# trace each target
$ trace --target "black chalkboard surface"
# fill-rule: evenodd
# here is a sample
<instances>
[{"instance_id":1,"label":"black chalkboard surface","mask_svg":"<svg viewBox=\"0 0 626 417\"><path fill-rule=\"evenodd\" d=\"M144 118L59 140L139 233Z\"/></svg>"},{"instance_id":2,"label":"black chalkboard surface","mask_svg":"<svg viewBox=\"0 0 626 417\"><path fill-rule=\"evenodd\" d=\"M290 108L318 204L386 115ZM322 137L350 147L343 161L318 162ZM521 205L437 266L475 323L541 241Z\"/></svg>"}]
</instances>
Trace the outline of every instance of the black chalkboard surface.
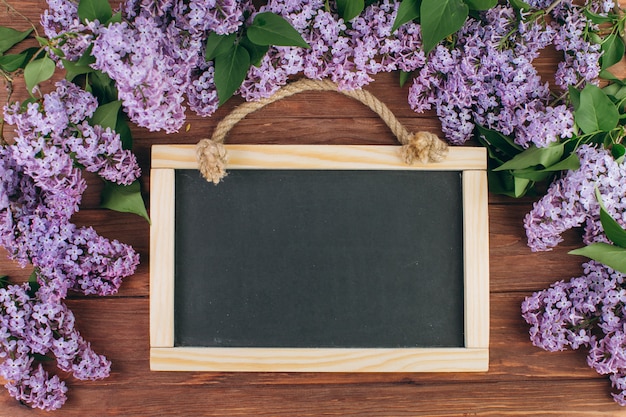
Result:
<instances>
[{"instance_id":1,"label":"black chalkboard surface","mask_svg":"<svg viewBox=\"0 0 626 417\"><path fill-rule=\"evenodd\" d=\"M434 171L233 170L219 186L207 183L196 170L177 169L175 176L175 253L174 346L338 348L464 347L464 291L462 171Z\"/></svg>"}]
</instances>

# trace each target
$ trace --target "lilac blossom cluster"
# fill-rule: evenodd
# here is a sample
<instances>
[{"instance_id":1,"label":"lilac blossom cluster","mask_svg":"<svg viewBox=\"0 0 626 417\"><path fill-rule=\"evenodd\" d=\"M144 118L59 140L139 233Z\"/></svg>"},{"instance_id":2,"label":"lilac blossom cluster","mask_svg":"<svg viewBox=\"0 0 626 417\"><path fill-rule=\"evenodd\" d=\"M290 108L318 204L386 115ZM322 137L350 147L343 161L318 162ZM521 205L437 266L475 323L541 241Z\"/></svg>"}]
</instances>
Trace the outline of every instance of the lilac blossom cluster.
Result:
<instances>
[{"instance_id":1,"label":"lilac blossom cluster","mask_svg":"<svg viewBox=\"0 0 626 417\"><path fill-rule=\"evenodd\" d=\"M607 241L603 233L600 221L600 207L595 195L595 188L599 190L606 209L622 226L626 226L626 201L623 197L626 193L626 164L616 162L609 150L588 145L583 145L577 151L580 162L580 169L566 173L559 179L552 183L544 196L534 204L532 210L525 216L524 223L529 246L533 252L549 250L562 241L562 233L571 228L584 226L583 240L585 244L601 241Z\"/></svg>"},{"instance_id":2,"label":"lilac blossom cluster","mask_svg":"<svg viewBox=\"0 0 626 417\"><path fill-rule=\"evenodd\" d=\"M41 17L41 24L48 39L56 41L54 43L64 53L64 58L73 61L79 59L86 51L94 40L94 30L96 30L100 22L94 22L82 23L78 18L78 8L77 3L70 0L48 0L49 8L45 10Z\"/></svg>"},{"instance_id":3,"label":"lilac blossom cluster","mask_svg":"<svg viewBox=\"0 0 626 417\"><path fill-rule=\"evenodd\" d=\"M557 351L567 349L588 348L587 363L601 375L609 375L616 392L612 395L620 405L626 405L626 289L625 276L595 261L583 264L584 275L572 279L568 282L562 281L556 282L549 288L535 293L524 300L522 304L522 315L530 326L530 338L534 345L549 351Z\"/></svg>"},{"instance_id":4,"label":"lilac blossom cluster","mask_svg":"<svg viewBox=\"0 0 626 417\"><path fill-rule=\"evenodd\" d=\"M520 23L513 7L497 6L481 15L480 19L469 19L457 35L455 48L449 48L440 44L430 55L427 63L419 72L410 90L409 103L414 110L420 112L434 107L442 123L442 129L451 143L460 144L470 139L477 124L513 137L518 144L527 147L531 144L542 147L572 135L574 122L571 110L562 105L552 106L549 85L542 81L533 63L540 50L553 43L557 37L553 26L537 20Z\"/></svg>"},{"instance_id":5,"label":"lilac blossom cluster","mask_svg":"<svg viewBox=\"0 0 626 417\"><path fill-rule=\"evenodd\" d=\"M75 378L83 380L93 380L107 377L110 371L110 362L103 356L96 353L75 328L74 314L44 287L34 292L27 283L20 285L10 285L0 289L0 358L4 359L0 366L0 376L8 381L5 386L10 394L18 400L44 410L54 410L62 406L66 399L67 386L57 375L51 377L41 364L35 364L34 355L55 357L58 368L72 374Z\"/></svg>"},{"instance_id":6,"label":"lilac blossom cluster","mask_svg":"<svg viewBox=\"0 0 626 417\"><path fill-rule=\"evenodd\" d=\"M562 104L551 105L549 85L542 81L532 63L541 50L550 44L563 52L565 57L557 72L556 84L564 88L593 80L598 75L599 46L588 42L583 32L593 27L579 8L565 0L551 11L553 20L548 22L538 17L520 21L513 7L498 6L475 18L471 17L457 34L454 49L441 44L426 58L422 51L420 26L412 21L391 32L400 2L384 0L372 4L350 22L344 22L333 7L328 8L323 0L270 0L257 11L269 11L282 16L299 32L312 48L271 47L258 66L252 66L238 93L248 101L269 97L297 73L315 79L330 78L343 89L356 89L368 84L376 73L399 70L417 73L408 98L410 106L418 113L433 108L441 119L443 132L451 143L461 144L472 136L476 124L510 135L522 146L544 146L572 135L574 122L571 110ZM229 34L239 30L247 13L252 20L256 12L250 1L238 2L230 0L195 0L183 2L168 0L133 0L122 4L123 22L88 28L80 27L74 7L65 8L65 0L49 0L50 8L43 21L51 33L90 33L93 39L94 68L101 70L114 80L125 109L132 121L151 130L178 131L184 122L186 101L190 108L201 116L210 116L218 107L213 64L205 61L203 47L207 33ZM543 1L530 1L532 7L548 7Z\"/></svg>"},{"instance_id":7,"label":"lilac blossom cluster","mask_svg":"<svg viewBox=\"0 0 626 417\"><path fill-rule=\"evenodd\" d=\"M204 62L203 53L204 36L210 31L220 34L234 33L242 23L243 15L248 3L228 0L176 2L168 0L162 1L133 0L126 3L123 9L126 21L112 24L98 31L92 53L96 60L93 67L103 71L116 82L119 96L129 117L140 126L153 130L164 130L170 133L179 130L185 119L185 95L192 109L202 115L209 115L217 109L218 101L213 81L212 67Z\"/></svg>"},{"instance_id":8,"label":"lilac blossom cluster","mask_svg":"<svg viewBox=\"0 0 626 417\"><path fill-rule=\"evenodd\" d=\"M540 291L525 299L522 305L523 318L531 325L530 337L533 344L549 351L587 347L589 351L587 359L589 365L600 374L608 374L616 391L613 395L618 404L626 405L626 289L625 276L595 261L583 264L584 275L570 280L557 282L548 289ZM583 240L586 245L596 242L608 242L600 221L600 206L595 194L597 189L608 213L623 227L626 223L626 183L626 164L615 160L608 149L583 144L577 151L581 166L577 171L570 170L561 178L551 184L545 196L535 203L525 218L524 223L529 245L533 251L549 250L562 241L562 232L582 225L584 230Z\"/></svg>"},{"instance_id":9,"label":"lilac blossom cluster","mask_svg":"<svg viewBox=\"0 0 626 417\"><path fill-rule=\"evenodd\" d=\"M42 22L48 33L68 38L88 31L93 47L92 54L97 61L91 66L104 72L114 80L125 110L134 123L152 130L178 131L184 122L185 98L190 109L203 116L209 116L216 110L219 103L214 83L214 70L212 62L205 62L203 47L207 33L229 34L237 31L243 23L245 11L253 19L256 12L250 1L225 0L177 2L169 0L132 0L121 5L125 21L102 26L93 23L89 28L79 23L75 7L65 8L65 0L49 0L49 8ZM372 81L372 75L396 70L413 71L423 66L426 60L421 48L421 36L418 23L407 23L392 34L391 29L400 3L386 0L371 5L347 25L334 10L327 11L323 0L298 1L274 0L257 11L271 11L282 16L294 26L311 46L310 50L288 47L271 47L259 66L251 68L239 92L246 100L256 100L269 96L288 81L289 76L301 73L307 77L316 79L329 78L338 83L341 88L351 89L358 88Z\"/></svg>"},{"instance_id":10,"label":"lilac blossom cluster","mask_svg":"<svg viewBox=\"0 0 626 417\"><path fill-rule=\"evenodd\" d=\"M552 13L557 29L554 43L556 50L563 52L563 60L559 62L555 76L555 83L565 91L571 86L580 86L586 83L596 83L600 72L600 67L601 45L597 43L592 43L587 40L586 32L597 28L587 19L582 9L565 2L561 7L557 7ZM612 2L605 1L600 12L605 14L607 6L612 6Z\"/></svg>"},{"instance_id":11,"label":"lilac blossom cluster","mask_svg":"<svg viewBox=\"0 0 626 417\"><path fill-rule=\"evenodd\" d=\"M65 400L66 387L56 375L52 377L34 361L34 355L52 355L58 367L80 379L98 379L109 375L110 364L105 358L95 353L74 327L74 317L62 302L71 290L86 294L108 295L117 292L123 278L133 273L139 261L138 255L130 246L99 236L93 228L76 226L69 221L77 210L86 184L79 168L95 172L105 179L121 184L130 184L141 174L132 152L123 149L119 135L109 129L91 125L87 122L99 104L91 94L66 81L60 81L52 92L35 101L7 105L4 110L4 121L15 128L14 142L0 147L0 244L23 266L30 264L36 269L37 287L10 285L0 289L0 357L4 358L0 368L0 374L7 382L5 386L16 399L44 409L57 409Z\"/></svg>"},{"instance_id":12,"label":"lilac blossom cluster","mask_svg":"<svg viewBox=\"0 0 626 417\"><path fill-rule=\"evenodd\" d=\"M337 83L340 89L357 89L373 81L372 75L397 70L412 71L424 65L425 57L421 49L421 35L418 24L411 22L404 25L392 34L391 30L395 20L399 3L387 0L380 1L369 6L358 16L348 22L344 22L335 11L325 9L323 0L298 1L274 0L260 8L261 12L268 11L281 15L297 30L312 48L308 49L289 47L272 47L258 68L252 67L240 90L241 95L248 100L257 100L269 96L286 83L290 76L300 73L311 79L330 79Z\"/></svg>"}]
</instances>

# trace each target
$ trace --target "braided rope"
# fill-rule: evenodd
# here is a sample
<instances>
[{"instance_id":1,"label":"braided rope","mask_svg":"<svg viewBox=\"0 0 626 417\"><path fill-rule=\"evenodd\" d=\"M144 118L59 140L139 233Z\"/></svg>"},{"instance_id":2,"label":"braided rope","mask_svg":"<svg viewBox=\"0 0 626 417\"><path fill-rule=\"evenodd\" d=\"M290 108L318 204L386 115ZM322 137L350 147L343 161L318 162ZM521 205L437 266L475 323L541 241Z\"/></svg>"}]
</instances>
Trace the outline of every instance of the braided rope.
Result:
<instances>
[{"instance_id":1,"label":"braided rope","mask_svg":"<svg viewBox=\"0 0 626 417\"><path fill-rule=\"evenodd\" d=\"M222 120L218 124L210 139L203 139L196 145L196 154L201 173L207 180L217 184L226 174L225 168L227 155L223 144L227 135L234 126L249 114L262 108L271 103L304 91L332 91L341 93L364 104L378 115L387 125L402 145L401 154L405 163L411 164L417 161L424 163L429 162L441 162L447 154L447 144L431 133L427 132L411 133L405 128L386 105L366 90L339 90L337 84L327 80L300 79L283 87L270 97L259 101L247 102L237 107Z\"/></svg>"}]
</instances>

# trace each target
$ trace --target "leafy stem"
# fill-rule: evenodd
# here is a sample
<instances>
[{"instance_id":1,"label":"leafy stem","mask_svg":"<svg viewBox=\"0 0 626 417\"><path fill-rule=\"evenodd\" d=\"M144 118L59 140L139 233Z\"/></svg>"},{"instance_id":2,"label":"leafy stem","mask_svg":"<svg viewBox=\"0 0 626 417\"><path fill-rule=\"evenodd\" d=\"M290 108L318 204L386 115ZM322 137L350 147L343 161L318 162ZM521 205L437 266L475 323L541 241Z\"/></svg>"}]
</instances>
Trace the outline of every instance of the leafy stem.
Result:
<instances>
[{"instance_id":1,"label":"leafy stem","mask_svg":"<svg viewBox=\"0 0 626 417\"><path fill-rule=\"evenodd\" d=\"M626 15L625 17L623 10L619 7L619 2L615 2L613 9L614 12L618 18L618 23L614 26L617 30L617 32L624 43L625 45L626 43L626 34L624 30L623 31L623 26L626 19Z\"/></svg>"}]
</instances>

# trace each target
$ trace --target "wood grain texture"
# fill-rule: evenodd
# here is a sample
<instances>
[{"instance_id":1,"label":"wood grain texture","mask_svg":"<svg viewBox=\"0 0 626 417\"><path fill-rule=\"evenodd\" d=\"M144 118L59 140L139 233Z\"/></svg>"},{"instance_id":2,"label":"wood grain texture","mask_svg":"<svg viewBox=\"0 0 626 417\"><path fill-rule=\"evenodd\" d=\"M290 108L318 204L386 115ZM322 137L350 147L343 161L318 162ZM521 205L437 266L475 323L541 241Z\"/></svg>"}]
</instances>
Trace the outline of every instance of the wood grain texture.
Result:
<instances>
[{"instance_id":1,"label":"wood grain texture","mask_svg":"<svg viewBox=\"0 0 626 417\"><path fill-rule=\"evenodd\" d=\"M174 306L175 244L175 175L174 169L153 169L151 177L151 189L153 189L151 196L150 214L151 218L150 239L150 343L152 347L170 347L174 345Z\"/></svg>"},{"instance_id":2,"label":"wood grain texture","mask_svg":"<svg viewBox=\"0 0 626 417\"><path fill-rule=\"evenodd\" d=\"M488 366L488 348L443 348L357 349L341 348L335 349L321 348L303 349L273 348L151 348L150 353L151 369L157 371L188 371L233 372L384 372L475 372L486 371Z\"/></svg>"},{"instance_id":3,"label":"wood grain texture","mask_svg":"<svg viewBox=\"0 0 626 417\"><path fill-rule=\"evenodd\" d=\"M524 297L561 279L568 279L581 273L580 260L567 255L567 251L582 244L576 231L566 233L564 242L552 252L531 253L526 246L522 220L536 198L530 197L517 201L489 195L490 299L490 370L483 373L294 373L153 372L149 371L149 225L135 215L114 213L98 209L101 184L95 176L87 175L89 187L83 199L82 210L72 218L77 224L94 226L99 233L133 245L140 252L142 263L134 276L126 279L116 297L72 297L67 303L76 315L77 327L98 352L106 355L113 363L112 376L104 381L85 382L68 378L69 400L60 412L46 413L32 410L17 403L4 391L0 391L0 417L62 416L67 417L102 416L415 416L626 416L626 411L612 402L608 380L587 368L584 351L546 352L531 345L519 306ZM338 94L304 93L271 105L248 117L229 133L228 143L386 145L396 145L396 140L379 118L360 104ZM152 144L177 143L191 145L210 135L215 125L241 100L236 98L226 103L213 117L205 119L189 114L187 132L171 135L132 128L136 152L145 175L142 181L146 202L150 196L150 153ZM399 88L396 74L381 74L366 88L387 104L410 130L428 130L441 134L440 124L433 113L414 114L407 104L408 86ZM0 249L0 274L8 273L17 281L26 280L31 270L21 268ZM8 0L36 23L46 4L46 0ZM558 59L552 51L538 58L537 65L546 81L551 82ZM0 4L0 24L26 30L28 24ZM17 80L13 99L22 100L27 97L21 81ZM0 87L0 102L4 103L6 92ZM618 76L626 75L623 66Z\"/></svg>"},{"instance_id":4,"label":"wood grain texture","mask_svg":"<svg viewBox=\"0 0 626 417\"><path fill-rule=\"evenodd\" d=\"M468 170L463 172L463 234L464 240L463 247L464 253L463 257L465 264L464 268L465 306L465 346L469 348L485 348L489 346L489 255L488 207L487 200L488 188L486 170Z\"/></svg>"},{"instance_id":5,"label":"wood grain texture","mask_svg":"<svg viewBox=\"0 0 626 417\"><path fill-rule=\"evenodd\" d=\"M450 148L447 157L441 162L415 163L409 166L403 162L400 155L400 146L367 145L225 145L228 160L227 169L301 169L356 170L425 170L432 171L455 170L486 170L486 152L484 148L470 147ZM195 146L183 145L152 145L152 168L198 169L195 153Z\"/></svg>"}]
</instances>

